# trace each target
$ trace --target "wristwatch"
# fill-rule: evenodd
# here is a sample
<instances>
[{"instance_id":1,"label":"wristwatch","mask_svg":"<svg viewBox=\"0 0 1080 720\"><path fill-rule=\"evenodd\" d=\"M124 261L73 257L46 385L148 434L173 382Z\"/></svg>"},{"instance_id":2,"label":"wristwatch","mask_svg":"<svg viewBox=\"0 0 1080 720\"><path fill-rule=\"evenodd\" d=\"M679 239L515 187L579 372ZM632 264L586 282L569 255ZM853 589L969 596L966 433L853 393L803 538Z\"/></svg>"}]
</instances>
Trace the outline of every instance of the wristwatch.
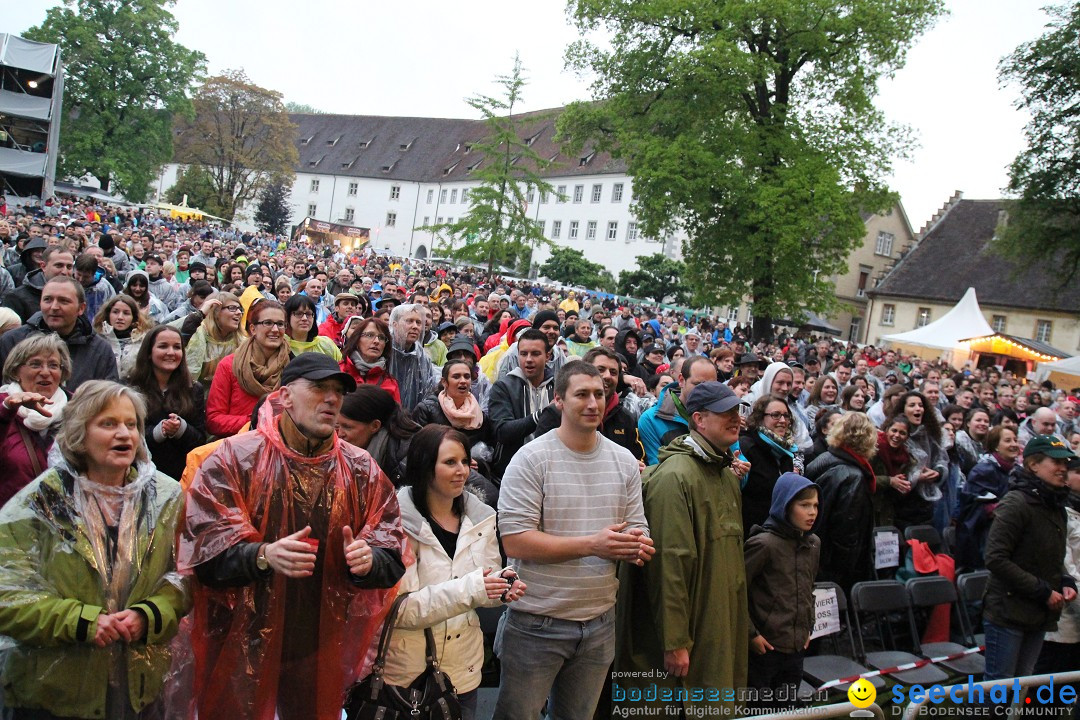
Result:
<instances>
[{"instance_id":1,"label":"wristwatch","mask_svg":"<svg viewBox=\"0 0 1080 720\"><path fill-rule=\"evenodd\" d=\"M263 543L260 547L256 559L256 563L257 569L261 572L265 572L271 568L266 557L266 550L267 544Z\"/></svg>"}]
</instances>

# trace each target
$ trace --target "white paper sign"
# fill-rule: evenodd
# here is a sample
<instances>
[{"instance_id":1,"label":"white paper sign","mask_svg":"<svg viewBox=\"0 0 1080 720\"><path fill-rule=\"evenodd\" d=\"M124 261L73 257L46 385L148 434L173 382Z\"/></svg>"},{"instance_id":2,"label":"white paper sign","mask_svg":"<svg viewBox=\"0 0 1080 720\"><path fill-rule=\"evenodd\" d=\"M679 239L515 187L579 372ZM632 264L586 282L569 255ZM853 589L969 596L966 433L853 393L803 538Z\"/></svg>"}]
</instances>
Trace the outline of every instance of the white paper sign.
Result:
<instances>
[{"instance_id":1,"label":"white paper sign","mask_svg":"<svg viewBox=\"0 0 1080 720\"><path fill-rule=\"evenodd\" d=\"M839 632L840 628L840 615L835 588L814 589L815 611L814 626L811 635L811 639Z\"/></svg>"},{"instance_id":2,"label":"white paper sign","mask_svg":"<svg viewBox=\"0 0 1080 720\"><path fill-rule=\"evenodd\" d=\"M890 532L876 533L874 537L875 545L875 569L898 567L900 560L900 546L898 534Z\"/></svg>"}]
</instances>

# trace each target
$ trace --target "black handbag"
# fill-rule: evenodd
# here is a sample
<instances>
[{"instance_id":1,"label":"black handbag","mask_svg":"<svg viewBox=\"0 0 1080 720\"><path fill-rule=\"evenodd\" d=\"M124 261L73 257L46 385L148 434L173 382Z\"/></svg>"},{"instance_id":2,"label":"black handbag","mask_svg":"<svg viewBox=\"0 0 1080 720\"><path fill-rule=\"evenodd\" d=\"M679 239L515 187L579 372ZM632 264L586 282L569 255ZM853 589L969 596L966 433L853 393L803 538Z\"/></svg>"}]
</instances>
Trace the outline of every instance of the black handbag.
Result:
<instances>
[{"instance_id":1,"label":"black handbag","mask_svg":"<svg viewBox=\"0 0 1080 720\"><path fill-rule=\"evenodd\" d=\"M427 669L406 688L386 683L383 676L386 657L393 629L400 606L409 593L405 593L396 598L386 619L380 638L377 655L370 675L350 688L344 704L347 720L462 720L461 707L449 676L440 670L433 633L430 628L425 628Z\"/></svg>"}]
</instances>

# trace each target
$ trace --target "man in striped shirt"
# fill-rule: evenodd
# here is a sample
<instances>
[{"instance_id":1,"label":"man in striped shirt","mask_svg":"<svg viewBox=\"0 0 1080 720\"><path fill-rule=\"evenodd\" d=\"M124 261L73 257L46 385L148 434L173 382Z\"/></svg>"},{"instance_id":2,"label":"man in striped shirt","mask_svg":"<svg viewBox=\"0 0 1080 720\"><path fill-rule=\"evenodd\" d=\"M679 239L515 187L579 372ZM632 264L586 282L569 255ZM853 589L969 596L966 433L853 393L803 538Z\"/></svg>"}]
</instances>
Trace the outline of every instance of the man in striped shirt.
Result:
<instances>
[{"instance_id":1,"label":"man in striped shirt","mask_svg":"<svg viewBox=\"0 0 1080 720\"><path fill-rule=\"evenodd\" d=\"M604 384L597 369L588 363L574 361L559 369L555 385L556 406L563 412L560 427L525 445L512 459L503 478L499 504L499 525L505 549L530 594L502 616L494 647L501 661L500 690L494 714L495 720L536 720L546 699L551 720L589 718L593 714L615 653L614 610L617 589L616 562L623 561L643 565L654 552L643 509L638 464L632 453L597 432L605 410Z\"/></svg>"}]
</instances>

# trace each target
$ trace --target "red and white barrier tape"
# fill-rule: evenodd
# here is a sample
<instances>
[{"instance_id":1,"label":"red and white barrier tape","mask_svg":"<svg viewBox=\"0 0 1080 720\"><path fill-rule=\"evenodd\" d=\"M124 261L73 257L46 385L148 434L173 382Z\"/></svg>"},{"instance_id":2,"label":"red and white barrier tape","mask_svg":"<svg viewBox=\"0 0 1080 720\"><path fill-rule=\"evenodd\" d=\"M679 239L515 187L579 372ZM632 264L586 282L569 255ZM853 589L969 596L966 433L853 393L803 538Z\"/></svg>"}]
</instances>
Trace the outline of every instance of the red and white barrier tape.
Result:
<instances>
[{"instance_id":1,"label":"red and white barrier tape","mask_svg":"<svg viewBox=\"0 0 1080 720\"><path fill-rule=\"evenodd\" d=\"M985 646L977 646L957 653L933 658L927 658L893 667L876 670L861 674L829 681L818 688L818 692L830 689L841 684L854 682L861 678L865 679L920 668L930 664L935 664L952 661L963 657L981 652L985 649Z\"/></svg>"}]
</instances>

